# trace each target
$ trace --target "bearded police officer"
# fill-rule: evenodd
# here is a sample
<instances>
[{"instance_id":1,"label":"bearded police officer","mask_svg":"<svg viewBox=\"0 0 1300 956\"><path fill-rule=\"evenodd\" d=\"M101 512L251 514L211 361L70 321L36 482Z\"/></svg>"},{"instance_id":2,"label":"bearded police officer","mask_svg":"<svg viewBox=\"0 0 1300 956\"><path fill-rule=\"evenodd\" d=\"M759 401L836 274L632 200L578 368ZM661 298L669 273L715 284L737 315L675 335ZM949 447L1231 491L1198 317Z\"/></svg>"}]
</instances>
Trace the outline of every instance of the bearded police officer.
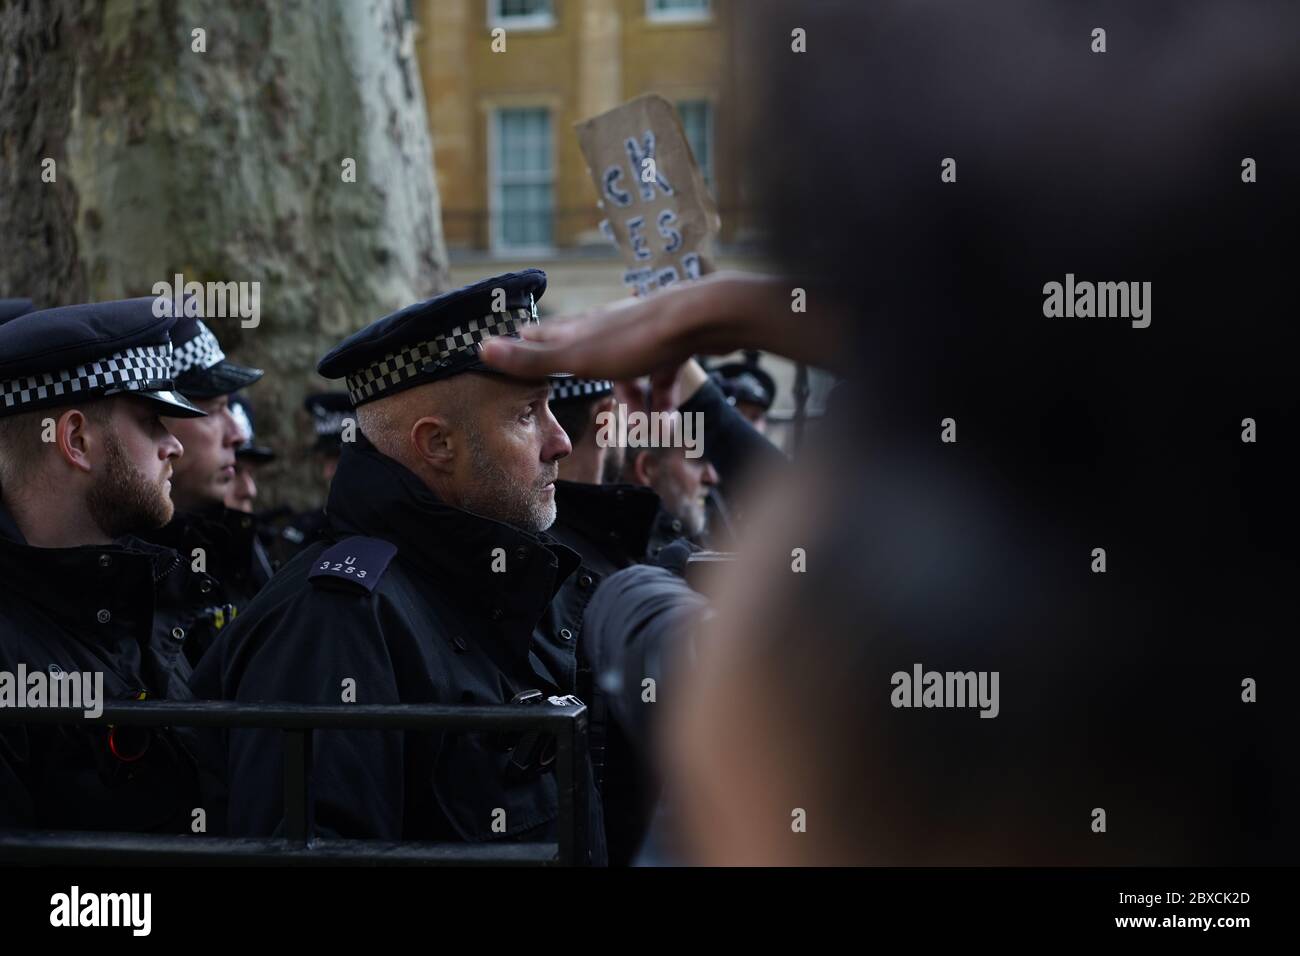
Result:
<instances>
[{"instance_id":1,"label":"bearded police officer","mask_svg":"<svg viewBox=\"0 0 1300 956\"><path fill-rule=\"evenodd\" d=\"M732 505L743 497L744 487L764 473L786 468L788 463L783 453L742 414L696 359L689 360L680 368L675 385L679 398L678 413L699 421L701 458L687 459L679 449L630 449L626 471L630 480L655 488L665 505L651 542L652 555L682 534L712 550L734 550L737 530Z\"/></svg>"},{"instance_id":2,"label":"bearded police officer","mask_svg":"<svg viewBox=\"0 0 1300 956\"><path fill-rule=\"evenodd\" d=\"M197 663L217 635L270 578L271 567L251 515L225 506L226 495L236 479L237 451L247 437L229 404L232 394L260 379L263 371L229 362L217 338L200 318L191 315L178 318L173 334L176 388L207 415L195 420L167 420L168 426L185 447L185 455L176 465L171 494L176 514L165 527L148 535L150 541L177 550L186 561L176 584L160 595L156 629L180 643L190 663Z\"/></svg>"},{"instance_id":3,"label":"bearded police officer","mask_svg":"<svg viewBox=\"0 0 1300 956\"><path fill-rule=\"evenodd\" d=\"M187 666L174 641L159 641L151 628L155 584L176 574L181 559L172 551L129 537L129 533L164 524L173 514L168 482L183 449L159 418L201 417L203 413L172 390L170 317L154 317L151 298L50 309L10 319L0 329L0 718L9 707L69 704L84 707L90 720L74 725L18 725L0 720L0 827L188 832L193 809L201 805L193 756L181 736L170 730L111 728L93 717L104 701L186 697Z\"/></svg>"},{"instance_id":4,"label":"bearded police officer","mask_svg":"<svg viewBox=\"0 0 1300 956\"><path fill-rule=\"evenodd\" d=\"M344 449L327 501L332 541L312 545L287 565L239 617L195 675L198 692L240 701L495 704L574 693L577 668L574 627L546 614L555 592L579 563L578 555L543 534L554 522L557 466L571 444L548 410L548 382L513 380L484 370L478 359L477 343L537 320L535 303L545 290L545 273L528 270L491 278L403 309L358 332L324 357L318 369L327 378L345 378L357 415L358 438ZM321 731L313 755L314 816L318 831L356 837L482 842L551 840L557 835L558 785L553 769L534 747L478 733ZM232 730L228 745L229 817L233 834L273 834L284 818L279 734ZM605 861L600 805L593 790L587 797L593 816L587 823L593 862Z\"/></svg>"}]
</instances>

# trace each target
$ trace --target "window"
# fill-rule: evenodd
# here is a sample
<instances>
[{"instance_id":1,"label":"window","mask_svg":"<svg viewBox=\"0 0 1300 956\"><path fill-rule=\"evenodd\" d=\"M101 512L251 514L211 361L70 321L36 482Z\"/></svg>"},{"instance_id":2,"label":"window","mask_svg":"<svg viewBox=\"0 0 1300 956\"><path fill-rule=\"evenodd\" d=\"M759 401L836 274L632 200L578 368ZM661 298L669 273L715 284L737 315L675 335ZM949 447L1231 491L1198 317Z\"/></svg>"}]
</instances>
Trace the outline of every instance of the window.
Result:
<instances>
[{"instance_id":1,"label":"window","mask_svg":"<svg viewBox=\"0 0 1300 956\"><path fill-rule=\"evenodd\" d=\"M554 198L554 175L552 163L552 138L550 114L546 108L512 109L497 110L492 127L491 159L492 205L492 244L494 249L505 251L549 248L553 242Z\"/></svg>"},{"instance_id":2,"label":"window","mask_svg":"<svg viewBox=\"0 0 1300 956\"><path fill-rule=\"evenodd\" d=\"M548 28L555 25L553 0L488 0L488 18L490 26L495 27L534 29Z\"/></svg>"},{"instance_id":3,"label":"window","mask_svg":"<svg viewBox=\"0 0 1300 956\"><path fill-rule=\"evenodd\" d=\"M714 192L713 173L713 120L712 105L708 100L678 101L677 107L684 129L686 137L710 192Z\"/></svg>"},{"instance_id":4,"label":"window","mask_svg":"<svg viewBox=\"0 0 1300 956\"><path fill-rule=\"evenodd\" d=\"M712 14L710 0L647 0L647 19L657 22L687 22L708 20Z\"/></svg>"}]
</instances>

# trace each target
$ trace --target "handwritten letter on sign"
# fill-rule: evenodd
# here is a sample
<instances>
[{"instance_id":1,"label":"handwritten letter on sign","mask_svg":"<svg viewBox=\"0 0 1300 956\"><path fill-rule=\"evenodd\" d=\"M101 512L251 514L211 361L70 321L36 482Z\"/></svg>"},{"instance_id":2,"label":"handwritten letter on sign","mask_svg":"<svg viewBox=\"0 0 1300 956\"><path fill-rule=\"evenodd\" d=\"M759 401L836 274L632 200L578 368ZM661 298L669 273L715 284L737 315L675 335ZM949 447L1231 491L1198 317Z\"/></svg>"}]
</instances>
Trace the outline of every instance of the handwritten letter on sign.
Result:
<instances>
[{"instance_id":1,"label":"handwritten letter on sign","mask_svg":"<svg viewBox=\"0 0 1300 956\"><path fill-rule=\"evenodd\" d=\"M623 281L642 295L682 279L696 278L713 270L711 243L719 228L719 218L689 146L676 111L667 100L656 94L647 94L575 126L604 214L601 231L619 246L628 267Z\"/></svg>"}]
</instances>

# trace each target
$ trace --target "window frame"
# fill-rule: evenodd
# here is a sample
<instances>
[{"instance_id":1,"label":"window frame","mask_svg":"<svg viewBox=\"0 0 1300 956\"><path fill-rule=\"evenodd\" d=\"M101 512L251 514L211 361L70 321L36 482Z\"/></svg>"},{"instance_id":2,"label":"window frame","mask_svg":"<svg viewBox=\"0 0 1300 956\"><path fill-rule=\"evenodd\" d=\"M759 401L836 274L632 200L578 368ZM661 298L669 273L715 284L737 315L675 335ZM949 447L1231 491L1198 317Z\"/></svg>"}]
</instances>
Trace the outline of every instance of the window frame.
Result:
<instances>
[{"instance_id":1,"label":"window frame","mask_svg":"<svg viewBox=\"0 0 1300 956\"><path fill-rule=\"evenodd\" d=\"M503 15L499 12L502 0L486 0L487 15L486 17L489 28L504 28L508 30L520 30L527 31L552 29L558 24L558 18L555 11L555 0L546 0L549 9L544 13L527 15Z\"/></svg>"},{"instance_id":2,"label":"window frame","mask_svg":"<svg viewBox=\"0 0 1300 956\"><path fill-rule=\"evenodd\" d=\"M554 131L554 108L547 104L525 105L502 105L491 106L488 111L487 135L488 161L489 252L494 256L502 258L544 256L554 255L556 248L556 191L557 187L556 146ZM506 242L503 235L503 205L501 197L502 173L500 166L501 125L503 113L539 110L547 116L550 154L548 160L552 201L550 242L545 244L515 245Z\"/></svg>"},{"instance_id":3,"label":"window frame","mask_svg":"<svg viewBox=\"0 0 1300 956\"><path fill-rule=\"evenodd\" d=\"M710 22L713 18L713 5L712 0L702 0L704 6L702 10L692 9L685 10L679 9L656 9L655 0L645 0L645 17L648 22L656 24L696 24Z\"/></svg>"},{"instance_id":4,"label":"window frame","mask_svg":"<svg viewBox=\"0 0 1300 956\"><path fill-rule=\"evenodd\" d=\"M676 97L673 103L683 127L683 133L686 133L686 124L682 115L682 105L687 104L704 104L707 108L704 136L707 153L707 165L700 164L700 171L706 187L715 198L717 193L716 174L716 103L712 97L703 95ZM694 145L687 136L687 141L695 154ZM696 163L700 163L700 157L695 155Z\"/></svg>"}]
</instances>

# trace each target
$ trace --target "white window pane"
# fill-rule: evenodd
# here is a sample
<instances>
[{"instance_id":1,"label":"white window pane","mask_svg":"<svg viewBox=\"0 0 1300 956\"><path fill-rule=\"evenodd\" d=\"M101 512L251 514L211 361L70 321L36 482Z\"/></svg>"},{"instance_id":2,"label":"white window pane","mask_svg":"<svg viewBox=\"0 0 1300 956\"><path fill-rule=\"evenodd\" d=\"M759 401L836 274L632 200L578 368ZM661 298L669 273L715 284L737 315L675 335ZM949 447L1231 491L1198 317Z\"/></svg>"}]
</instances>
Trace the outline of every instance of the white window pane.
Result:
<instances>
[{"instance_id":1,"label":"white window pane","mask_svg":"<svg viewBox=\"0 0 1300 956\"><path fill-rule=\"evenodd\" d=\"M709 10L709 0L651 0L651 12L655 14L707 14Z\"/></svg>"},{"instance_id":2,"label":"white window pane","mask_svg":"<svg viewBox=\"0 0 1300 956\"><path fill-rule=\"evenodd\" d=\"M496 0L498 17L531 17L545 15L549 15L553 13L550 0Z\"/></svg>"},{"instance_id":3,"label":"white window pane","mask_svg":"<svg viewBox=\"0 0 1300 956\"><path fill-rule=\"evenodd\" d=\"M549 245L552 241L553 194L551 185L506 185L501 188L501 239L504 244L512 246Z\"/></svg>"},{"instance_id":4,"label":"white window pane","mask_svg":"<svg viewBox=\"0 0 1300 956\"><path fill-rule=\"evenodd\" d=\"M712 185L712 107L709 101L683 101L677 104L686 137L707 185Z\"/></svg>"},{"instance_id":5,"label":"white window pane","mask_svg":"<svg viewBox=\"0 0 1300 956\"><path fill-rule=\"evenodd\" d=\"M496 116L497 150L494 187L497 204L497 226L496 241L503 246L549 246L553 240L554 194L553 189L551 116L545 108L501 109Z\"/></svg>"}]
</instances>

